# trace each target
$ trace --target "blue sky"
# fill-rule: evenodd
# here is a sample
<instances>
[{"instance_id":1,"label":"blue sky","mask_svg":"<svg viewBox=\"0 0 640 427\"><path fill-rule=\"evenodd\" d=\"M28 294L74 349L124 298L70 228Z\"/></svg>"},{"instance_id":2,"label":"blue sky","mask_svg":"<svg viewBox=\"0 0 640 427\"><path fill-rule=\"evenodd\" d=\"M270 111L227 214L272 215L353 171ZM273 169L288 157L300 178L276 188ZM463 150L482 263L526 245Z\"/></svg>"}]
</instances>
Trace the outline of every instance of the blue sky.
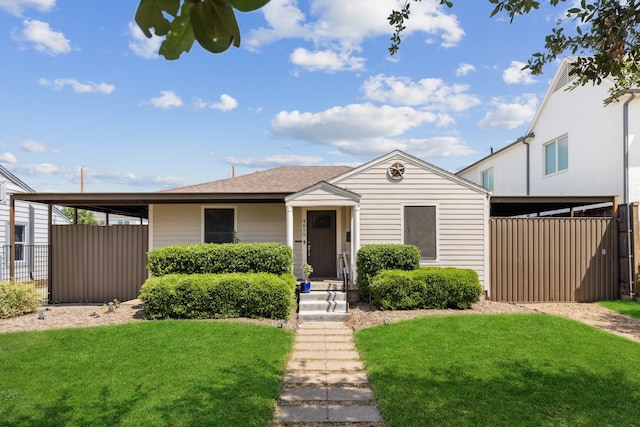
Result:
<instances>
[{"instance_id":1,"label":"blue sky","mask_svg":"<svg viewBox=\"0 0 640 427\"><path fill-rule=\"evenodd\" d=\"M230 177L233 164L238 175L281 165L358 165L397 148L453 172L524 135L556 69L554 63L546 68L544 75L535 77L519 70L532 53L543 49L544 39L563 9L545 8L509 23L504 17L489 18L492 8L487 0L455 0L453 10L438 5L436 0L411 3L412 13L399 53L391 57L387 50L392 29L386 19L392 9L402 7L399 0L273 0L259 11L237 15L243 38L242 46L214 56L196 45L178 61L167 61L156 54L160 39L145 39L132 21L139 1L0 0L0 54L2 61L0 132L0 162L37 191L80 191L80 167L85 167L85 191L153 191Z\"/></svg>"}]
</instances>

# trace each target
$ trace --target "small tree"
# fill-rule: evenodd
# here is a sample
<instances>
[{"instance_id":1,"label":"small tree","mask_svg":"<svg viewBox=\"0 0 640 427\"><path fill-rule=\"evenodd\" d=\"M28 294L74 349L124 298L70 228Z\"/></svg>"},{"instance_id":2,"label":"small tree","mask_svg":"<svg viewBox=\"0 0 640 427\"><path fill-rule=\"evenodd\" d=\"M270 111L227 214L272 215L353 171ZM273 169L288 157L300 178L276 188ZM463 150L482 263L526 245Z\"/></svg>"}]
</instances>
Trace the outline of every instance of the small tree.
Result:
<instances>
[{"instance_id":1,"label":"small tree","mask_svg":"<svg viewBox=\"0 0 640 427\"><path fill-rule=\"evenodd\" d=\"M94 216L93 212L82 209L78 209L77 214L78 221L77 224L95 225L99 225L98 221ZM69 207L63 207L62 211L71 221L71 223L74 223L74 209Z\"/></svg>"}]
</instances>

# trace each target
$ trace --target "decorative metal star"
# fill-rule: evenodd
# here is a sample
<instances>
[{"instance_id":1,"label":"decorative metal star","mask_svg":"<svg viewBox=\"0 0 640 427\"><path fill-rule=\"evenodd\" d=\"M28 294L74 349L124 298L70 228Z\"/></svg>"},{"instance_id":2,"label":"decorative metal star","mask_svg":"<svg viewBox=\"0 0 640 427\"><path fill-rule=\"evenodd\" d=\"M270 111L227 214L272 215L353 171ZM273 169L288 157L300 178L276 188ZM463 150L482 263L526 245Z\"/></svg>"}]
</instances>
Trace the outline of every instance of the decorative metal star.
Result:
<instances>
[{"instance_id":1,"label":"decorative metal star","mask_svg":"<svg viewBox=\"0 0 640 427\"><path fill-rule=\"evenodd\" d=\"M394 164L389 167L389 174L391 178L396 179L402 179L404 175L405 171L405 165L400 162L395 162Z\"/></svg>"}]
</instances>

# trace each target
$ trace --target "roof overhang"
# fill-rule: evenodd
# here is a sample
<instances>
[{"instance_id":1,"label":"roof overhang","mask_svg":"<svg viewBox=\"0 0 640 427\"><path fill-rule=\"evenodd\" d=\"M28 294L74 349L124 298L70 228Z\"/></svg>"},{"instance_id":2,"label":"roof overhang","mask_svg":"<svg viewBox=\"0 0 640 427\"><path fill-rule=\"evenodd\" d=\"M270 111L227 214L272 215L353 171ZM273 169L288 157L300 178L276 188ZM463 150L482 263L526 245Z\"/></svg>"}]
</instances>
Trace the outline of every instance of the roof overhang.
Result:
<instances>
[{"instance_id":1,"label":"roof overhang","mask_svg":"<svg viewBox=\"0 0 640 427\"><path fill-rule=\"evenodd\" d=\"M171 193L153 192L151 193L16 193L11 195L12 199L74 208L141 218L148 218L148 206L155 204L191 204L214 203L284 203L284 199L290 193Z\"/></svg>"},{"instance_id":2,"label":"roof overhang","mask_svg":"<svg viewBox=\"0 0 640 427\"><path fill-rule=\"evenodd\" d=\"M490 216L495 217L503 217L542 213L565 209L584 208L591 206L599 205L603 206L608 204L614 207L617 203L617 196L491 196L490 203Z\"/></svg>"}]
</instances>

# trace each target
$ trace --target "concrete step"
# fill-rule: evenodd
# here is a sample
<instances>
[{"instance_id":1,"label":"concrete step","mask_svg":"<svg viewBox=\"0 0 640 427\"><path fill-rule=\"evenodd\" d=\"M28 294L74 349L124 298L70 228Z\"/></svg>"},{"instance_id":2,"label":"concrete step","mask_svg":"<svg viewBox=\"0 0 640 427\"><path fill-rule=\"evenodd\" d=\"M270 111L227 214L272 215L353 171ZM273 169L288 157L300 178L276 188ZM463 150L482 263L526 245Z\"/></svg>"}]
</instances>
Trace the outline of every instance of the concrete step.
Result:
<instances>
[{"instance_id":1,"label":"concrete step","mask_svg":"<svg viewBox=\"0 0 640 427\"><path fill-rule=\"evenodd\" d=\"M299 306L299 312L314 311L337 312L347 312L347 301L315 301L300 301Z\"/></svg>"},{"instance_id":2,"label":"concrete step","mask_svg":"<svg viewBox=\"0 0 640 427\"><path fill-rule=\"evenodd\" d=\"M326 291L312 291L309 293L300 293L300 301L346 301L346 292Z\"/></svg>"},{"instance_id":3,"label":"concrete step","mask_svg":"<svg viewBox=\"0 0 640 427\"><path fill-rule=\"evenodd\" d=\"M349 318L349 313L345 311L339 312L315 311L304 311L300 310L298 314L298 320L300 323L309 322L346 322Z\"/></svg>"},{"instance_id":4,"label":"concrete step","mask_svg":"<svg viewBox=\"0 0 640 427\"><path fill-rule=\"evenodd\" d=\"M311 291L343 291L343 283L340 281L311 281L311 288L310 286Z\"/></svg>"}]
</instances>

